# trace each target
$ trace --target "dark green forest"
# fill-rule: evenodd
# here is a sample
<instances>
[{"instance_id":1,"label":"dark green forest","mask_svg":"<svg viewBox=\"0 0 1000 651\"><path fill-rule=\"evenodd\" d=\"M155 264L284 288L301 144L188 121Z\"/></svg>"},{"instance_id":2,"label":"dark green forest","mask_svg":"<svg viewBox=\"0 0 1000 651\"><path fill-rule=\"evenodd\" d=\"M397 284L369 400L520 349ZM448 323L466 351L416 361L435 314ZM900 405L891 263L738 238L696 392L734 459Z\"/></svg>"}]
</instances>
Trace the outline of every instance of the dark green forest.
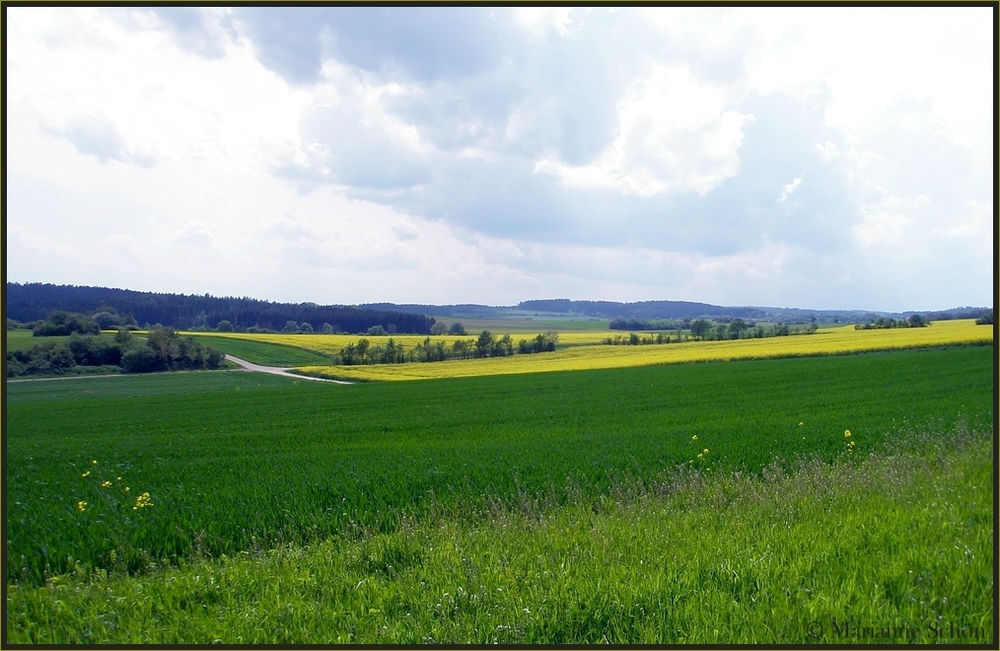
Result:
<instances>
[{"instance_id":1,"label":"dark green forest","mask_svg":"<svg viewBox=\"0 0 1000 651\"><path fill-rule=\"evenodd\" d=\"M319 332L328 323L334 332L364 333L374 326L381 326L389 333L429 334L435 319L422 314L383 310L371 310L348 306L323 306L312 303L278 303L243 297L221 297L143 292L121 289L36 283L6 283L6 318L26 323L42 320L54 311L92 314L102 307L113 307L118 313L131 315L139 326L147 327L158 325L184 330L215 329L221 321L227 321L238 331L253 329L282 331L290 321L309 324L312 330Z\"/></svg>"}]
</instances>

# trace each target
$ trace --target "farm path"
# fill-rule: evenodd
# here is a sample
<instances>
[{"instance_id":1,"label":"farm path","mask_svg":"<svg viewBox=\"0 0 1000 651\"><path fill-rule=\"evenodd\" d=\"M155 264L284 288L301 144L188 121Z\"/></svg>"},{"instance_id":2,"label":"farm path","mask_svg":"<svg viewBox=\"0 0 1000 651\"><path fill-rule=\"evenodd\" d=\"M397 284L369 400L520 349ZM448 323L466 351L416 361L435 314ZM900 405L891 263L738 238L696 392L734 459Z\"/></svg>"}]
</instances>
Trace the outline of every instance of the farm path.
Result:
<instances>
[{"instance_id":1,"label":"farm path","mask_svg":"<svg viewBox=\"0 0 1000 651\"><path fill-rule=\"evenodd\" d=\"M290 368L273 367L254 364L245 360L226 354L224 358L239 365L244 369L248 371L266 373L299 379L349 385L354 383L345 381L313 377L292 373Z\"/></svg>"}]
</instances>

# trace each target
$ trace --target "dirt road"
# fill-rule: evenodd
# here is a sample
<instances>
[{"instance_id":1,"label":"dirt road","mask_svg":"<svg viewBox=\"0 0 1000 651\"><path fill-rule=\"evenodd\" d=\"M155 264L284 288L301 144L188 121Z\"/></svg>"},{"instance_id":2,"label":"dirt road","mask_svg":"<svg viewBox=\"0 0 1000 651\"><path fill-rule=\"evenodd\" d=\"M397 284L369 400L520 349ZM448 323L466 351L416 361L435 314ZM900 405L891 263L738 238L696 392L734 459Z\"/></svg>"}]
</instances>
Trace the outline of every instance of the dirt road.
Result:
<instances>
[{"instance_id":1,"label":"dirt road","mask_svg":"<svg viewBox=\"0 0 1000 651\"><path fill-rule=\"evenodd\" d=\"M353 384L352 382L330 379L313 377L292 373L293 369L258 365L236 357L226 354L224 358L239 365L245 370L249 371L267 373L304 380L326 382L347 385Z\"/></svg>"}]
</instances>

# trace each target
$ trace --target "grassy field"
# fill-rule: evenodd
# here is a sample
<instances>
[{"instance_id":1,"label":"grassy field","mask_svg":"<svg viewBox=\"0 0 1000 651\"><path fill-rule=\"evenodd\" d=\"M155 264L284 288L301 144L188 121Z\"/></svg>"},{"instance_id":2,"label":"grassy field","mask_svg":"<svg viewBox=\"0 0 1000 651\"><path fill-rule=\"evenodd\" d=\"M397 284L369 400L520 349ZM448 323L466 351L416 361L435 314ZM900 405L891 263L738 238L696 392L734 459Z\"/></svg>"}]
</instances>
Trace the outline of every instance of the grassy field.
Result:
<instances>
[{"instance_id":1,"label":"grassy field","mask_svg":"<svg viewBox=\"0 0 1000 651\"><path fill-rule=\"evenodd\" d=\"M25 350L37 345L47 342L65 343L69 341L70 336L40 337L34 337L31 330L19 329L21 330L9 330L5 331L5 339L7 350L13 351L18 350Z\"/></svg>"},{"instance_id":2,"label":"grassy field","mask_svg":"<svg viewBox=\"0 0 1000 651\"><path fill-rule=\"evenodd\" d=\"M329 364L331 360L325 355L303 347L257 341L249 338L208 335L192 332L184 332L184 336L191 336L203 344L256 364L280 367L288 367Z\"/></svg>"},{"instance_id":3,"label":"grassy field","mask_svg":"<svg viewBox=\"0 0 1000 651\"><path fill-rule=\"evenodd\" d=\"M669 484L630 486L597 502L579 501L553 508L526 501L518 512L503 511L473 523L454 514L405 524L392 532L208 559L203 557L141 576L99 573L55 577L44 587L8 587L8 642L46 645L72 643L167 644L420 643L533 644L878 644L995 645L992 593L992 482L994 450L989 435L939 431L900 439L892 450L881 449L859 461L804 462L789 472L772 471L761 475L675 473Z\"/></svg>"},{"instance_id":4,"label":"grassy field","mask_svg":"<svg viewBox=\"0 0 1000 651\"><path fill-rule=\"evenodd\" d=\"M845 619L862 626L909 626L906 641L981 642L980 629L992 635L993 346L971 345L847 355L737 361L752 341L630 347L599 346L619 357L659 351L712 350L732 363L664 364L572 372L507 374L421 382L332 385L244 372L161 374L7 384L7 640L33 643L378 642L637 643L865 643L842 628ZM904 335L939 344L992 336L992 330L953 322L918 330L847 331L762 341L854 343L858 350L914 346ZM470 362L480 364L557 359L588 347L581 344L555 353ZM287 346L234 339L253 353ZM943 623L959 625L959 635L938 635ZM434 369L454 362L381 367Z\"/></svg>"},{"instance_id":5,"label":"grassy field","mask_svg":"<svg viewBox=\"0 0 1000 651\"><path fill-rule=\"evenodd\" d=\"M140 568L151 559L184 558L199 549L210 554L233 553L284 541L307 542L360 527L391 531L403 516L457 501L479 509L526 495L563 502L579 490L596 497L623 480L651 479L680 464L717 471L739 468L757 472L775 458L787 460L806 453L829 460L846 450L845 429L862 454L908 420L917 424L941 418L948 428L963 418L979 429L992 422L992 347L971 347L868 355L617 369L591 372L488 377L418 383L333 386L258 374L221 372L8 384L7 497L9 532L7 579L35 583L76 566ZM134 512L135 496L149 491L155 508Z\"/></svg>"}]
</instances>

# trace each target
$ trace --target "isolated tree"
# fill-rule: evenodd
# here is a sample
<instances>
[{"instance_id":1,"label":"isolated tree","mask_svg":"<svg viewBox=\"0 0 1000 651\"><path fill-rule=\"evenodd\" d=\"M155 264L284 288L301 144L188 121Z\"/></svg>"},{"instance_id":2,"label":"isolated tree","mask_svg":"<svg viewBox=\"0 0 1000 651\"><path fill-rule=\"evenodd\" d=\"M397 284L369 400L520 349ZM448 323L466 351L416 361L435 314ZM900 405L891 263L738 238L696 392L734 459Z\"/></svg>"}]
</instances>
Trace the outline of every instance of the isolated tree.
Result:
<instances>
[{"instance_id":1,"label":"isolated tree","mask_svg":"<svg viewBox=\"0 0 1000 651\"><path fill-rule=\"evenodd\" d=\"M330 323L326 322L322 324L322 333L326 334L330 334L334 333L334 329L332 325Z\"/></svg>"},{"instance_id":2,"label":"isolated tree","mask_svg":"<svg viewBox=\"0 0 1000 651\"><path fill-rule=\"evenodd\" d=\"M453 353L464 359L468 358L470 351L470 343L464 339L459 339L453 342L452 347Z\"/></svg>"},{"instance_id":3,"label":"isolated tree","mask_svg":"<svg viewBox=\"0 0 1000 651\"><path fill-rule=\"evenodd\" d=\"M297 322L293 320L288 320L283 328L283 332L290 333L299 333L299 326Z\"/></svg>"},{"instance_id":4,"label":"isolated tree","mask_svg":"<svg viewBox=\"0 0 1000 651\"><path fill-rule=\"evenodd\" d=\"M314 333L314 329L310 323L306 321L301 324L300 332L310 334Z\"/></svg>"},{"instance_id":5,"label":"isolated tree","mask_svg":"<svg viewBox=\"0 0 1000 651\"><path fill-rule=\"evenodd\" d=\"M388 334L385 328L381 325L376 325L371 327L367 329L367 334L371 336L383 336Z\"/></svg>"},{"instance_id":6,"label":"isolated tree","mask_svg":"<svg viewBox=\"0 0 1000 651\"><path fill-rule=\"evenodd\" d=\"M475 344L476 356L479 357L488 357L492 348L493 340L493 335L487 330L483 330L476 340Z\"/></svg>"},{"instance_id":7,"label":"isolated tree","mask_svg":"<svg viewBox=\"0 0 1000 651\"><path fill-rule=\"evenodd\" d=\"M690 331L693 336L700 340L705 338L710 329L710 325L708 321L704 319L698 319L690 323Z\"/></svg>"},{"instance_id":8,"label":"isolated tree","mask_svg":"<svg viewBox=\"0 0 1000 651\"><path fill-rule=\"evenodd\" d=\"M748 327L742 318L736 318L728 325L728 334L730 339L739 339L744 331L746 331Z\"/></svg>"},{"instance_id":9,"label":"isolated tree","mask_svg":"<svg viewBox=\"0 0 1000 651\"><path fill-rule=\"evenodd\" d=\"M234 328L233 324L228 320L223 319L219 322L217 326L217 330L221 332L233 332Z\"/></svg>"},{"instance_id":10,"label":"isolated tree","mask_svg":"<svg viewBox=\"0 0 1000 651\"><path fill-rule=\"evenodd\" d=\"M118 315L105 311L94 313L91 318L97 323L102 330L110 329L115 326L119 325L119 320Z\"/></svg>"},{"instance_id":11,"label":"isolated tree","mask_svg":"<svg viewBox=\"0 0 1000 651\"><path fill-rule=\"evenodd\" d=\"M467 335L466 330L462 323L458 322L453 322L447 332L452 335Z\"/></svg>"},{"instance_id":12,"label":"isolated tree","mask_svg":"<svg viewBox=\"0 0 1000 651\"><path fill-rule=\"evenodd\" d=\"M358 341L356 348L357 353L360 359L360 363L363 364L367 363L367 354L371 345L369 339L363 338Z\"/></svg>"}]
</instances>

